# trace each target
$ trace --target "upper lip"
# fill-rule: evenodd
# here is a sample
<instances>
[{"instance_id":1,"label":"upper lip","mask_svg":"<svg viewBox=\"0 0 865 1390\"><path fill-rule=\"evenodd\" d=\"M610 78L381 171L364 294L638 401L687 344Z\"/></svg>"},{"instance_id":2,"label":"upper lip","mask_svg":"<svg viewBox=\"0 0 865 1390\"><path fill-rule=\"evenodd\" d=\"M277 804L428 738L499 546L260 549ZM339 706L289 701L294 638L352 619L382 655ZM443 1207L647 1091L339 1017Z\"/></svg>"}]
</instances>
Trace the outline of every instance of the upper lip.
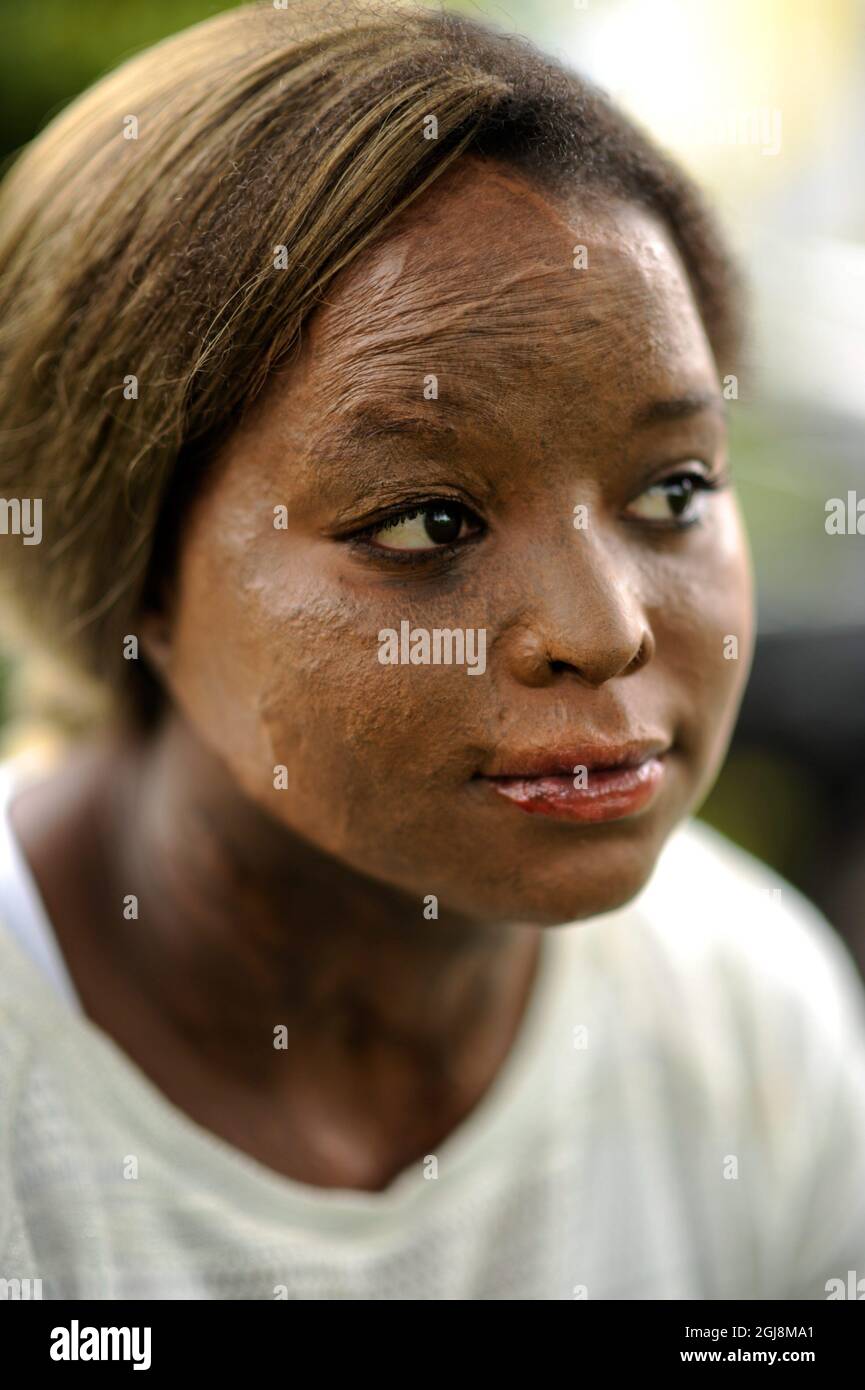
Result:
<instances>
[{"instance_id":1,"label":"upper lip","mask_svg":"<svg viewBox=\"0 0 865 1390\"><path fill-rule=\"evenodd\" d=\"M572 775L576 767L585 767L588 771L634 768L651 758L669 751L670 741L662 738L645 738L614 743L598 741L587 742L571 747L497 754L490 769L478 775L494 778L535 778Z\"/></svg>"}]
</instances>

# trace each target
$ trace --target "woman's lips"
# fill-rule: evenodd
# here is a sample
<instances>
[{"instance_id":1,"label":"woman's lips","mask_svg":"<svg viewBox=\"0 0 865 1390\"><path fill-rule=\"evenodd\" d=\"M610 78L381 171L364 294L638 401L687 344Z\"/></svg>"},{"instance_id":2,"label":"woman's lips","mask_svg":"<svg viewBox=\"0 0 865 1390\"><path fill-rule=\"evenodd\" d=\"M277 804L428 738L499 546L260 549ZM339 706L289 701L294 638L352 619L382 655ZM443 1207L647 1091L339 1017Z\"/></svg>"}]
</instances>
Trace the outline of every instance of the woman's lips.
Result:
<instances>
[{"instance_id":1,"label":"woman's lips","mask_svg":"<svg viewBox=\"0 0 865 1390\"><path fill-rule=\"evenodd\" d=\"M573 759L539 760L529 770L513 774L484 776L496 793L524 812L584 823L619 819L635 814L645 808L658 793L665 774L664 749L599 756L574 755Z\"/></svg>"}]
</instances>

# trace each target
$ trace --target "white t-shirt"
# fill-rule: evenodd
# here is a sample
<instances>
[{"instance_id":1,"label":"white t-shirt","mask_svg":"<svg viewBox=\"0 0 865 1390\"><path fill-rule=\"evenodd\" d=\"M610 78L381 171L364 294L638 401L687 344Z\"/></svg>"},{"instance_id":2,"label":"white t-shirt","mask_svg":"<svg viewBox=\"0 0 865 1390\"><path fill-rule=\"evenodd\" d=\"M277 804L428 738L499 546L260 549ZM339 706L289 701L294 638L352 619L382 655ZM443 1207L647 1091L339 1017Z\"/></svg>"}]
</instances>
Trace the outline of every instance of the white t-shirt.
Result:
<instances>
[{"instance_id":1,"label":"white t-shirt","mask_svg":"<svg viewBox=\"0 0 865 1390\"><path fill-rule=\"evenodd\" d=\"M3 828L0 873L0 1280L42 1279L43 1298L459 1300L636 1299L826 1299L829 1279L865 1278L865 996L852 960L833 930L793 889L707 827L691 821L672 835L645 890L624 910L544 933L539 977L514 1048L481 1103L428 1158L409 1165L383 1193L319 1189L281 1176L207 1131L170 1102L80 1007L37 893L0 806Z\"/></svg>"}]
</instances>

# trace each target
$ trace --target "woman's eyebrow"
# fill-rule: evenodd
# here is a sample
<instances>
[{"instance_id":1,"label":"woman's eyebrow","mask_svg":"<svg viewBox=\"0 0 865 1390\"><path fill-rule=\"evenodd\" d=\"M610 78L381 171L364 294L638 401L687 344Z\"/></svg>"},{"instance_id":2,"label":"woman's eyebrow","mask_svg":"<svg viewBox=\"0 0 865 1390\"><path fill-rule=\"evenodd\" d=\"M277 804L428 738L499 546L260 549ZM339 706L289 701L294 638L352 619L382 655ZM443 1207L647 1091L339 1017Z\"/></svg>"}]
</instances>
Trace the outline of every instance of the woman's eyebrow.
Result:
<instances>
[{"instance_id":1,"label":"woman's eyebrow","mask_svg":"<svg viewBox=\"0 0 865 1390\"><path fill-rule=\"evenodd\" d=\"M631 418L631 428L643 428L657 424L678 421L705 411L713 411L726 418L726 406L722 397L713 391L688 393L680 397L656 400L638 409Z\"/></svg>"},{"instance_id":2,"label":"woman's eyebrow","mask_svg":"<svg viewBox=\"0 0 865 1390\"><path fill-rule=\"evenodd\" d=\"M308 452L319 456L360 451L384 439L397 437L411 440L436 451L454 451L462 435L457 426L434 410L419 411L414 402L388 402L366 398L356 403L337 415L331 414L308 441ZM638 408L631 417L631 428L638 429L679 421L704 412L713 412L723 419L727 416L726 403L716 391L689 392L679 397L655 400ZM497 423L492 410L480 410L487 428Z\"/></svg>"},{"instance_id":3,"label":"woman's eyebrow","mask_svg":"<svg viewBox=\"0 0 865 1390\"><path fill-rule=\"evenodd\" d=\"M438 448L453 448L459 437L459 432L455 425L432 414L374 401L366 401L335 417L331 417L321 429L316 431L311 443L316 452L329 452L366 446L389 436L410 437L422 443Z\"/></svg>"}]
</instances>

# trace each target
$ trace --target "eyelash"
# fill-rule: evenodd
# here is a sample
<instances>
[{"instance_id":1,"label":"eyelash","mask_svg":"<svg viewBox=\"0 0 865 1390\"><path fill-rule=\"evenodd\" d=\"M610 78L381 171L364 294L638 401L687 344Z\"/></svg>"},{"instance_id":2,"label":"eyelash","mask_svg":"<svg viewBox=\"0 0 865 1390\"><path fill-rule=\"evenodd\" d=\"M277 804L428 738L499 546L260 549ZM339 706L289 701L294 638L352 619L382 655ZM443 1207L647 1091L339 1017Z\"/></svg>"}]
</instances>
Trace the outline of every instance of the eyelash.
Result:
<instances>
[{"instance_id":1,"label":"eyelash","mask_svg":"<svg viewBox=\"0 0 865 1390\"><path fill-rule=\"evenodd\" d=\"M382 515L373 522L343 538L351 547L388 565L419 567L449 560L485 535L488 528L474 510L458 499L443 494L418 499ZM481 529L470 537L424 550L390 549L372 543L369 538L388 524L410 519L425 510L441 503L460 508L471 524L476 523ZM691 469L682 470L666 476L644 489L640 496L653 487L661 487L687 479L693 483L695 492L717 493L729 486L729 479L723 475L714 476ZM658 521L641 518L630 518L638 525L651 531L681 532L699 524L701 518L697 516L683 521L675 519Z\"/></svg>"},{"instance_id":2,"label":"eyelash","mask_svg":"<svg viewBox=\"0 0 865 1390\"><path fill-rule=\"evenodd\" d=\"M684 468L677 472L668 475L650 484L637 496L640 497L653 488L661 488L666 485L688 480L693 483L693 492L718 493L729 487L730 479L726 473L706 474L693 469ZM652 520L645 518L628 518L639 525L650 530L673 532L682 532L700 524L700 515L686 519Z\"/></svg>"},{"instance_id":3,"label":"eyelash","mask_svg":"<svg viewBox=\"0 0 865 1390\"><path fill-rule=\"evenodd\" d=\"M380 516L372 523L346 537L345 540L355 548L386 564L416 566L430 565L437 561L450 560L465 548L485 535L488 528L474 510L459 499L441 494L422 498L404 505ZM388 524L408 520L441 502L460 510L469 523L478 526L479 530L471 536L452 543L433 546L425 550L391 549L372 543L369 538Z\"/></svg>"}]
</instances>

